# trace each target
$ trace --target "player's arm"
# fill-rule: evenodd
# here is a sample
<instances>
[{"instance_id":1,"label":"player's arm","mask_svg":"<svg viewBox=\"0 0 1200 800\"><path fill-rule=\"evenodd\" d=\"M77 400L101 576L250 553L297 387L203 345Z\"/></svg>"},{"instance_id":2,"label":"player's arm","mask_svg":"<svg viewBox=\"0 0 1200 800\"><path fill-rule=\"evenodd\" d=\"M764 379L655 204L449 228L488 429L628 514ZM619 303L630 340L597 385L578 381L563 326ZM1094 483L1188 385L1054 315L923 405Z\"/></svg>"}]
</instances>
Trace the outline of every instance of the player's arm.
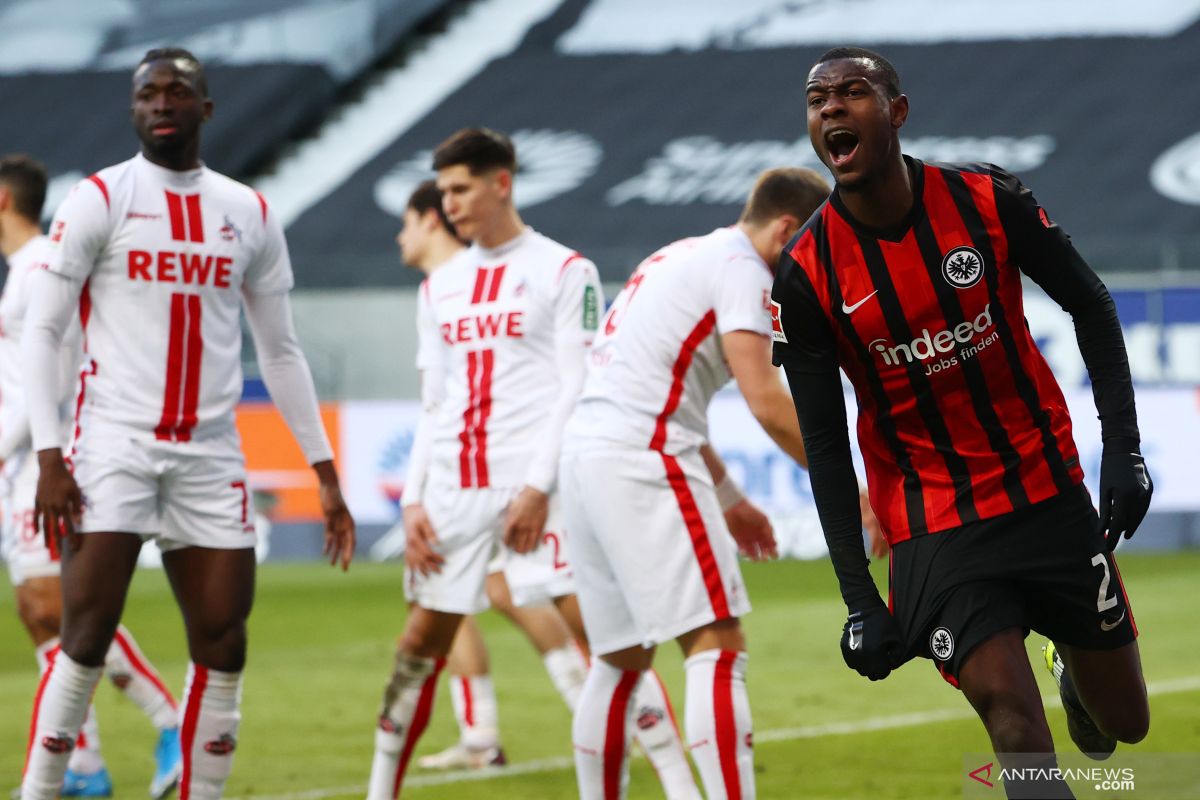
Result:
<instances>
[{"instance_id":1,"label":"player's arm","mask_svg":"<svg viewBox=\"0 0 1200 800\"><path fill-rule=\"evenodd\" d=\"M784 367L804 441L812 490L833 566L848 613L842 636L842 654L847 664L872 680L883 679L898 664L900 645L899 631L875 585L863 547L859 484L853 468L844 400L832 332L804 272L785 251L772 297L780 306L780 333L775 336L774 361Z\"/></svg>"},{"instance_id":2,"label":"player's arm","mask_svg":"<svg viewBox=\"0 0 1200 800\"><path fill-rule=\"evenodd\" d=\"M295 283L283 230L277 216L269 212L266 201L259 195L264 225L255 232L255 253L243 280L242 293L246 316L254 342L262 377L269 393L317 476L320 502L325 522L325 553L335 565L340 559L343 570L347 570L355 548L355 524L342 495L330 445L322 424L311 373L295 332L288 293Z\"/></svg>"},{"instance_id":3,"label":"player's arm","mask_svg":"<svg viewBox=\"0 0 1200 800\"><path fill-rule=\"evenodd\" d=\"M729 531L743 554L755 561L769 560L778 556L777 546L769 518L743 495L740 488L728 473L722 459L710 444L706 443L700 447L701 455L713 480L718 500L721 506Z\"/></svg>"},{"instance_id":4,"label":"player's arm","mask_svg":"<svg viewBox=\"0 0 1200 800\"><path fill-rule=\"evenodd\" d=\"M807 468L808 460L803 439L792 399L772 362L772 340L759 331L736 330L725 334L721 338L722 346L729 368L751 413L771 439L786 453L802 466Z\"/></svg>"},{"instance_id":5,"label":"player's arm","mask_svg":"<svg viewBox=\"0 0 1200 800\"><path fill-rule=\"evenodd\" d=\"M576 256L558 276L555 291L554 320L554 352L559 391L540 432L539 443L526 474L525 486L510 505L504 532L504 541L514 552L523 553L535 549L540 542L548 512L548 498L555 488L564 429L582 390L586 375L586 360L603 308L603 297L597 270L592 261Z\"/></svg>"},{"instance_id":6,"label":"player's arm","mask_svg":"<svg viewBox=\"0 0 1200 800\"><path fill-rule=\"evenodd\" d=\"M312 376L294 329L288 292L259 293L244 290L243 297L247 320L255 345L261 375L270 395L318 478L320 502L326 522L324 551L333 564L340 560L343 570L348 569L355 547L355 526L341 493L331 447L322 423Z\"/></svg>"},{"instance_id":7,"label":"player's arm","mask_svg":"<svg viewBox=\"0 0 1200 800\"><path fill-rule=\"evenodd\" d=\"M424 282L418 295L417 329L418 335L417 366L420 372L421 407L409 460L401 502L402 519L406 538L405 561L409 568L422 575L439 572L445 560L436 550L437 537L424 505L424 495L433 442L433 430L445 390L444 346L428 302L428 284Z\"/></svg>"},{"instance_id":8,"label":"player's arm","mask_svg":"<svg viewBox=\"0 0 1200 800\"><path fill-rule=\"evenodd\" d=\"M75 531L82 509L82 495L64 460L60 405L65 389L60 371L64 337L76 312L83 287L108 241L112 223L107 192L102 190L103 183L98 179L78 182L60 206L50 227L49 262L31 277L32 289L21 345L31 439L40 467L35 503L35 526L40 527L47 541L65 534L72 550L80 545Z\"/></svg>"},{"instance_id":9,"label":"player's arm","mask_svg":"<svg viewBox=\"0 0 1200 800\"><path fill-rule=\"evenodd\" d=\"M1124 341L1114 302L1105 285L1075 249L1068 235L1048 217L1028 188L1012 175L994 167L992 174L998 208L1009 243L1011 259L1072 317L1081 354L1091 379L1093 394L1101 425L1103 445L1099 498L1102 532L1107 531L1109 550L1114 548L1122 536L1132 536L1148 510L1153 486L1141 454L1133 385Z\"/></svg>"}]
</instances>

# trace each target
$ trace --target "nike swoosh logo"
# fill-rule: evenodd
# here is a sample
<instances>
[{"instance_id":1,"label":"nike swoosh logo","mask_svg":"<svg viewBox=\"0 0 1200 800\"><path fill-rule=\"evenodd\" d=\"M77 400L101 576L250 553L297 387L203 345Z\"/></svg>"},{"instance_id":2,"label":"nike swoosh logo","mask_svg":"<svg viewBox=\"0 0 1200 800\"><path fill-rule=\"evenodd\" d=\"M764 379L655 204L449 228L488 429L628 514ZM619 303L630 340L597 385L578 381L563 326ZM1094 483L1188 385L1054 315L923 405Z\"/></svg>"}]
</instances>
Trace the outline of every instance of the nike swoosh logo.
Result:
<instances>
[{"instance_id":1,"label":"nike swoosh logo","mask_svg":"<svg viewBox=\"0 0 1200 800\"><path fill-rule=\"evenodd\" d=\"M860 307L876 294L878 290L875 290L851 306L847 306L843 300L843 302L841 307L843 312L848 315Z\"/></svg>"},{"instance_id":2,"label":"nike swoosh logo","mask_svg":"<svg viewBox=\"0 0 1200 800\"><path fill-rule=\"evenodd\" d=\"M1123 611L1121 615L1114 621L1110 623L1101 619L1100 626L1101 630L1105 632L1111 631L1123 621L1125 617L1125 612Z\"/></svg>"}]
</instances>

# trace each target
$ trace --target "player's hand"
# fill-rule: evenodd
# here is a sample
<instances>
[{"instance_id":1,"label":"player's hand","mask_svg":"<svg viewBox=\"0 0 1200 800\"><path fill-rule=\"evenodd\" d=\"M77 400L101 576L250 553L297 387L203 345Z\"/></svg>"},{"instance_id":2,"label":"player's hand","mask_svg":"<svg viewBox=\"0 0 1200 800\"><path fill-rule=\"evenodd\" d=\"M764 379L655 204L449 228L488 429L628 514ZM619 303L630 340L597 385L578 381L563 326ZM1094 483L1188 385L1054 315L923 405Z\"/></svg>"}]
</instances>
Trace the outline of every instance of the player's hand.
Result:
<instances>
[{"instance_id":1,"label":"player's hand","mask_svg":"<svg viewBox=\"0 0 1200 800\"><path fill-rule=\"evenodd\" d=\"M83 503L82 494L73 476L67 467L59 448L38 451L39 474L35 498L34 521L35 528L41 530L47 547L53 552L63 552L63 538L73 552L78 550L81 542L77 530L80 525Z\"/></svg>"},{"instance_id":2,"label":"player's hand","mask_svg":"<svg viewBox=\"0 0 1200 800\"><path fill-rule=\"evenodd\" d=\"M881 601L860 610L851 612L844 626L841 642L841 650L845 663L861 675L873 681L885 679L895 667L899 666L902 649L902 640L898 624Z\"/></svg>"},{"instance_id":3,"label":"player's hand","mask_svg":"<svg viewBox=\"0 0 1200 800\"><path fill-rule=\"evenodd\" d=\"M319 500L325 522L323 554L330 559L330 564L335 566L340 560L343 571L347 571L353 556L356 543L356 526L343 497L332 461L326 461L313 465L319 479Z\"/></svg>"},{"instance_id":4,"label":"player's hand","mask_svg":"<svg viewBox=\"0 0 1200 800\"><path fill-rule=\"evenodd\" d=\"M1115 549L1122 536L1130 539L1147 513L1153 490L1153 484L1143 458L1139 453L1106 451L1102 454L1099 490L1100 533L1107 536L1107 547L1110 552Z\"/></svg>"},{"instance_id":5,"label":"player's hand","mask_svg":"<svg viewBox=\"0 0 1200 800\"><path fill-rule=\"evenodd\" d=\"M530 486L525 486L508 506L503 536L503 543L516 553L523 554L533 551L540 543L548 515L549 495Z\"/></svg>"},{"instance_id":6,"label":"player's hand","mask_svg":"<svg viewBox=\"0 0 1200 800\"><path fill-rule=\"evenodd\" d=\"M724 515L727 525L741 553L754 561L764 561L778 557L777 545L773 533L773 528L767 516L748 500L744 499L727 509Z\"/></svg>"},{"instance_id":7,"label":"player's hand","mask_svg":"<svg viewBox=\"0 0 1200 800\"><path fill-rule=\"evenodd\" d=\"M405 561L409 568L422 576L440 572L445 560L435 549L438 539L423 504L415 503L402 507L402 519L406 538Z\"/></svg>"},{"instance_id":8,"label":"player's hand","mask_svg":"<svg viewBox=\"0 0 1200 800\"><path fill-rule=\"evenodd\" d=\"M863 528L867 532L871 555L878 560L885 557L889 554L889 545L884 534L880 523L870 503L867 487L863 487L860 491L860 510Z\"/></svg>"}]
</instances>

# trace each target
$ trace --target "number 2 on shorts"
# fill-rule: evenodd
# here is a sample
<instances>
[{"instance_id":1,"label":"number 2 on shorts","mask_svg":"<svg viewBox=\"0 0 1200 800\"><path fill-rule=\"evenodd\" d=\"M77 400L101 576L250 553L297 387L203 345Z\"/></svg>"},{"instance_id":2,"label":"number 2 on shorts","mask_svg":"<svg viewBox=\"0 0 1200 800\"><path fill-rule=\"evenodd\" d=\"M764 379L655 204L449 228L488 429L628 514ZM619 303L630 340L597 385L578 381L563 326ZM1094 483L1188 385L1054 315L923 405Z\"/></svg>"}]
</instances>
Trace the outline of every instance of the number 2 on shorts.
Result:
<instances>
[{"instance_id":1,"label":"number 2 on shorts","mask_svg":"<svg viewBox=\"0 0 1200 800\"><path fill-rule=\"evenodd\" d=\"M1103 613L1105 611L1116 606L1119 603L1115 594L1111 597L1106 597L1108 591L1110 580L1110 573L1108 564L1103 553L1098 553L1092 558L1091 563L1094 566L1102 566L1104 574L1099 587L1097 606L1099 612Z\"/></svg>"}]
</instances>

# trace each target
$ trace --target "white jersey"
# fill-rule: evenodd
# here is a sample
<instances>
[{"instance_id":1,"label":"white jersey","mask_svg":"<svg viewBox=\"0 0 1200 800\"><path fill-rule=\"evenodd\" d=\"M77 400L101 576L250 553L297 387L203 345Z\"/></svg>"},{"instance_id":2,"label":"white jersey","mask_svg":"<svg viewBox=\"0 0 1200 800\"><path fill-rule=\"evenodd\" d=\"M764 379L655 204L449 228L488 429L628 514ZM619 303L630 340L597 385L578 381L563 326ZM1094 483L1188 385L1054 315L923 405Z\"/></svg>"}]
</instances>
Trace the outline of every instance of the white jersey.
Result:
<instances>
[{"instance_id":1,"label":"white jersey","mask_svg":"<svg viewBox=\"0 0 1200 800\"><path fill-rule=\"evenodd\" d=\"M554 421L563 402L573 404L574 396L562 398L563 374L575 368L582 378L582 364L598 323L602 299L596 266L577 253L528 228L520 236L496 249L469 246L439 268L423 283L418 302L419 370L440 372L445 393L434 418L429 469L431 484L464 488L515 487L527 484L548 491L556 477L561 428L570 406Z\"/></svg>"},{"instance_id":2,"label":"white jersey","mask_svg":"<svg viewBox=\"0 0 1200 800\"><path fill-rule=\"evenodd\" d=\"M566 432L567 447L572 450L585 449L599 442L612 442L676 454L707 441L707 408L713 394L731 379L718 335L742 329L769 336L771 332L769 306L773 275L744 233L736 227L718 229L705 236L676 241L645 259L637 268L603 319L589 359L585 385Z\"/></svg>"},{"instance_id":3,"label":"white jersey","mask_svg":"<svg viewBox=\"0 0 1200 800\"><path fill-rule=\"evenodd\" d=\"M135 436L161 441L194 443L192 450L223 450L235 433L233 411L242 391L240 314L243 292L280 293L292 289L293 277L282 229L260 194L205 167L180 173L154 165L140 154L78 183L60 208L50 229L50 271L84 283L80 304L86 356L78 406L83 422L100 421L132 429Z\"/></svg>"},{"instance_id":4,"label":"white jersey","mask_svg":"<svg viewBox=\"0 0 1200 800\"><path fill-rule=\"evenodd\" d=\"M32 277L38 270L46 268L50 254L49 239L45 236L35 236L7 259L8 272L0 298L0 443L0 459L7 460L28 447L29 424L21 359L20 340L32 293ZM78 333L77 325L63 337L64 355L64 369L72 380L81 356L78 350Z\"/></svg>"}]
</instances>

